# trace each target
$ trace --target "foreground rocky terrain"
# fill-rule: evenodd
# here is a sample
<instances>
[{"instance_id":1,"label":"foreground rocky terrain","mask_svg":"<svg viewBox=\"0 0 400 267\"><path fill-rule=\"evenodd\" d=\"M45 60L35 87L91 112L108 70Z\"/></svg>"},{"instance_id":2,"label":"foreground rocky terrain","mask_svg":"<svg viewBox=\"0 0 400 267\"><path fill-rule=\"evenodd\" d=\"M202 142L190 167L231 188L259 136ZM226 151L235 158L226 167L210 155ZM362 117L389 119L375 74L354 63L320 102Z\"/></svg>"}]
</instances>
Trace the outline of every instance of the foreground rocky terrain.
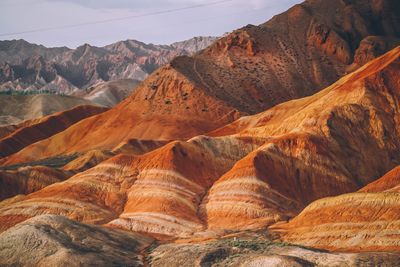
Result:
<instances>
[{"instance_id":1,"label":"foreground rocky terrain","mask_svg":"<svg viewBox=\"0 0 400 267\"><path fill-rule=\"evenodd\" d=\"M0 265L64 265L71 257L76 265L183 266L397 266L400 261L400 170L400 47L398 41L400 34L400 4L393 0L366 1L356 0L309 0L259 26L247 26L228 35L193 56L177 57L168 64L156 70L123 101L110 109L95 108L64 124L65 128L49 127L55 131L42 130L51 125L49 118L62 121L80 107L19 126L17 130L3 128L5 140L19 145L4 146L9 151L1 160L0 181L9 189L1 191L0 218ZM114 81L98 91L89 88L86 93L99 96L98 100L111 99ZM37 130L44 133L36 141L29 132Z\"/></svg>"},{"instance_id":2,"label":"foreground rocky terrain","mask_svg":"<svg viewBox=\"0 0 400 267\"><path fill-rule=\"evenodd\" d=\"M1 234L0 239L0 265L3 266L143 266L143 259L139 252L153 241L152 239L138 234L124 232L116 230L106 229L100 227L82 224L65 218L60 216L49 215L45 215L34 218L16 226L8 231Z\"/></svg>"},{"instance_id":3,"label":"foreground rocky terrain","mask_svg":"<svg viewBox=\"0 0 400 267\"><path fill-rule=\"evenodd\" d=\"M268 237L252 233L244 233L233 236L224 237L218 240L196 243L186 243L164 244L157 246L150 247L147 258L151 266L227 266L244 267L250 266L254 267L259 266L288 266L292 267L325 266L329 267L356 266L396 266L400 261L400 254L383 252L345 253L332 253L327 251L314 249L278 241L273 241Z\"/></svg>"},{"instance_id":4,"label":"foreground rocky terrain","mask_svg":"<svg viewBox=\"0 0 400 267\"><path fill-rule=\"evenodd\" d=\"M259 233L242 233L224 237L218 240L213 240L194 243L187 243L180 241L167 244L160 244L152 239L139 234L131 233L84 224L69 220L64 217L52 215L42 215L26 221L0 234L0 265L5 266L172 266L298 266L392 266L396 266L400 259L400 254L379 252L355 253L331 253L327 251L313 249L272 240L270 236Z\"/></svg>"}]
</instances>

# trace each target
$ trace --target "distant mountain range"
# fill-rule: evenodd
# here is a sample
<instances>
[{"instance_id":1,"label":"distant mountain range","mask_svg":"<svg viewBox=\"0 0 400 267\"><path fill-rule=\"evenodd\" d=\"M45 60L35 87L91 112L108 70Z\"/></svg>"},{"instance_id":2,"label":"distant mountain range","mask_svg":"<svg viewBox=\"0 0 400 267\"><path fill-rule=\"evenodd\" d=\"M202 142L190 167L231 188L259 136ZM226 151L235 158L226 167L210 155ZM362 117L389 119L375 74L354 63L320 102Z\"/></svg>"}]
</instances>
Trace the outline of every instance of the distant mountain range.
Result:
<instances>
[{"instance_id":1,"label":"distant mountain range","mask_svg":"<svg viewBox=\"0 0 400 267\"><path fill-rule=\"evenodd\" d=\"M176 56L193 54L205 48L217 39L217 37L195 37L188 40L167 45L146 44L135 40L120 41L103 47L97 47L85 44L75 49L70 49L66 47L48 48L42 45L33 44L23 40L0 41L0 91L15 90L46 90L69 94L80 89L85 89L102 82L123 79L143 80L158 67L167 63Z\"/></svg>"}]
</instances>

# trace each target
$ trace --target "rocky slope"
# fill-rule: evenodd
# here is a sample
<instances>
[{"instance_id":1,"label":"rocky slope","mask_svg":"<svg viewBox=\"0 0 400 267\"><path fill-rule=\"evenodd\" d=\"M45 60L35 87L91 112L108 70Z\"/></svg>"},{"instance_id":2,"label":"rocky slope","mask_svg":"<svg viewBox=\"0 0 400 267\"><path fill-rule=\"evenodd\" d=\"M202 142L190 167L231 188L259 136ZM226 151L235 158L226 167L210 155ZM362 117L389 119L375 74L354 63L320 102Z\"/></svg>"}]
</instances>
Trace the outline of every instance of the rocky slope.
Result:
<instances>
[{"instance_id":1,"label":"rocky slope","mask_svg":"<svg viewBox=\"0 0 400 267\"><path fill-rule=\"evenodd\" d=\"M319 250L314 249L281 242L271 241L271 238L264 235L253 233L242 233L224 237L218 240L186 243L180 241L168 244L161 244L157 247L153 246L147 257L149 266L169 266L173 267L184 266L227 266L244 267L250 266L254 267L259 266L279 267L283 266L298 267L304 267L319 266L323 267L344 266L392 266L397 264L400 259L400 254L392 253L331 253L327 251Z\"/></svg>"},{"instance_id":2,"label":"rocky slope","mask_svg":"<svg viewBox=\"0 0 400 267\"><path fill-rule=\"evenodd\" d=\"M256 115L244 117L205 136L194 137L187 141L175 141L143 155L117 155L84 172L79 173L66 181L49 186L0 209L0 225L4 230L27 218L46 213L60 214L82 222L101 224L128 230L148 233L158 238L173 237L198 237L215 236L228 231L263 228L276 222L295 216L305 206L316 199L356 191L400 163L399 152L400 88L399 78L400 46L347 76L313 96L287 102ZM9 161L18 161L25 153L16 153Z\"/></svg>"},{"instance_id":3,"label":"rocky slope","mask_svg":"<svg viewBox=\"0 0 400 267\"><path fill-rule=\"evenodd\" d=\"M84 90L81 90L73 94L74 96L78 96L86 99L92 102L103 106L112 107L114 106L129 96L134 90L141 81L129 79L122 79L120 80L105 82L100 83L93 86Z\"/></svg>"},{"instance_id":4,"label":"rocky slope","mask_svg":"<svg viewBox=\"0 0 400 267\"><path fill-rule=\"evenodd\" d=\"M191 54L193 54L202 50L206 48L212 43L219 39L218 37L206 36L208 37L199 36L201 37L194 37L190 39L184 41L172 43L171 46L179 50L183 50L187 51Z\"/></svg>"},{"instance_id":5,"label":"rocky slope","mask_svg":"<svg viewBox=\"0 0 400 267\"><path fill-rule=\"evenodd\" d=\"M49 167L41 166L36 166L34 167L22 167L16 170L0 170L0 200L8 198L21 194L29 194L39 190L51 184L63 181L74 174L71 172L54 169Z\"/></svg>"},{"instance_id":6,"label":"rocky slope","mask_svg":"<svg viewBox=\"0 0 400 267\"><path fill-rule=\"evenodd\" d=\"M19 90L48 90L60 93L70 93L85 89L101 82L125 79L143 80L158 67L167 63L177 55L188 55L206 47L214 41L216 37L199 37L169 45L159 45L147 44L134 40L126 40L102 47L96 47L85 44L75 49L61 48L47 48L43 46L29 43L23 40L0 41L0 90L14 89Z\"/></svg>"},{"instance_id":7,"label":"rocky slope","mask_svg":"<svg viewBox=\"0 0 400 267\"><path fill-rule=\"evenodd\" d=\"M1 138L0 139L0 158L13 154L27 146L36 142L47 138L55 134L63 131L72 125L83 119L93 116L106 111L108 109L104 107L91 106L87 105L82 105L66 111L61 111L39 119L26 121L19 126L17 124L15 131Z\"/></svg>"},{"instance_id":8,"label":"rocky slope","mask_svg":"<svg viewBox=\"0 0 400 267\"><path fill-rule=\"evenodd\" d=\"M379 179L373 182L362 188L359 192L372 193L383 192L388 190L393 191L399 191L400 189L396 187L400 186L400 165L389 172Z\"/></svg>"},{"instance_id":9,"label":"rocky slope","mask_svg":"<svg viewBox=\"0 0 400 267\"><path fill-rule=\"evenodd\" d=\"M145 237L139 234L125 232L87 225L73 221L61 216L47 215L42 215L34 218L16 226L9 230L0 234L0 265L3 266L143 266L143 259L139 252L152 242L151 238Z\"/></svg>"},{"instance_id":10,"label":"rocky slope","mask_svg":"<svg viewBox=\"0 0 400 267\"><path fill-rule=\"evenodd\" d=\"M71 96L51 95L46 95L18 95L6 96L4 95L0 96L0 126L4 126L12 124L18 124L25 120L29 120L36 119L58 112L70 109L80 105L95 105L91 101Z\"/></svg>"},{"instance_id":11,"label":"rocky slope","mask_svg":"<svg viewBox=\"0 0 400 267\"><path fill-rule=\"evenodd\" d=\"M372 58L395 44L399 34L399 19L396 15L400 8L398 2L390 0L384 0L374 3L356 0L350 1L326 1L317 0L305 2L292 8L286 12L259 26L247 26L228 35L194 56L177 57L169 64L157 70L142 83L131 96L113 109L101 115L83 121L63 133L29 148L26 152L47 150L39 157L47 157L66 153L83 152L89 149L112 149L119 144L130 139L146 139L163 140L185 139L210 131L233 121L243 115L257 113L281 102L311 94L334 81L346 72L357 68L366 59ZM30 160L19 153L19 160ZM357 23L351 23L348 18L354 18ZM65 144L61 150L57 144ZM120 127L114 132L113 127Z\"/></svg>"},{"instance_id":12,"label":"rocky slope","mask_svg":"<svg viewBox=\"0 0 400 267\"><path fill-rule=\"evenodd\" d=\"M116 154L109 151L93 150L78 156L78 157L67 164L61 168L64 170L77 172L81 172L91 168L108 159L115 155Z\"/></svg>"},{"instance_id":13,"label":"rocky slope","mask_svg":"<svg viewBox=\"0 0 400 267\"><path fill-rule=\"evenodd\" d=\"M149 246L153 239L134 233L130 233L79 223L60 216L48 215L42 215L26 221L0 234L0 265L5 266L85 266L89 265L102 266L198 266L296 266L308 267L313 266L395 266L400 259L400 254L392 253L334 253L273 241L268 236L257 233L243 233L224 237L218 240L194 243L179 242L166 244L154 242Z\"/></svg>"},{"instance_id":14,"label":"rocky slope","mask_svg":"<svg viewBox=\"0 0 400 267\"><path fill-rule=\"evenodd\" d=\"M398 124L399 116L398 101L399 79L398 75L400 48L396 48L383 57L368 64L354 73L344 77L328 88L310 97L287 102L257 115L243 118L212 133L215 136L239 131L240 136L264 138L265 144L239 161L212 186L203 202L208 222L208 227L225 228L229 226L235 228L252 227L253 222L257 228L274 220L285 219L285 214L290 215L289 211L299 211L298 208L314 200L325 196L354 191L372 181L394 166L400 161L398 155L399 143L396 137L399 133Z\"/></svg>"},{"instance_id":15,"label":"rocky slope","mask_svg":"<svg viewBox=\"0 0 400 267\"><path fill-rule=\"evenodd\" d=\"M297 216L287 224L279 224L273 227L283 232L283 239L290 242L320 248L342 251L400 251L400 176L397 168L376 181L366 186L358 192L334 197L317 200L308 206Z\"/></svg>"}]
</instances>

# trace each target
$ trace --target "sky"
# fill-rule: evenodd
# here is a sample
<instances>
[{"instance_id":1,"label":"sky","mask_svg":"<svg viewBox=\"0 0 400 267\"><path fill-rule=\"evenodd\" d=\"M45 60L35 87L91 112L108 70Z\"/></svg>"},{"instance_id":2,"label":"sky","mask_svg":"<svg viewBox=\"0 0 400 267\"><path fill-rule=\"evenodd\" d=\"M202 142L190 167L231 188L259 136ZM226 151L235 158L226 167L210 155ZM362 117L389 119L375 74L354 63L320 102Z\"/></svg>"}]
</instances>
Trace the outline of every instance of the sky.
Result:
<instances>
[{"instance_id":1,"label":"sky","mask_svg":"<svg viewBox=\"0 0 400 267\"><path fill-rule=\"evenodd\" d=\"M102 46L123 40L134 39L147 43L160 44L167 44L188 39L195 36L220 36L225 33L249 24L257 25L267 21L273 16L286 10L295 4L303 2L299 0L85 0L0 0L0 40L24 39L30 42L51 47L65 46L74 48L85 43L97 46Z\"/></svg>"}]
</instances>

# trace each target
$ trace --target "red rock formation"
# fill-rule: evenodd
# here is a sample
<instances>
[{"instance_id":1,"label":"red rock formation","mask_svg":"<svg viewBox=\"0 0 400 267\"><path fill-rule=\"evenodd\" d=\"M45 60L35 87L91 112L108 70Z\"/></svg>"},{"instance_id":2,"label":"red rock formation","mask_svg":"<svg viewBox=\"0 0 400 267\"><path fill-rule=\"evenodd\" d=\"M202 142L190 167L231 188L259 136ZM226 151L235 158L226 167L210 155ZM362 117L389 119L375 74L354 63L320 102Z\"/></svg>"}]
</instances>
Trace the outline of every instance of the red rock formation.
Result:
<instances>
[{"instance_id":1,"label":"red rock formation","mask_svg":"<svg viewBox=\"0 0 400 267\"><path fill-rule=\"evenodd\" d=\"M400 251L400 185L398 167L381 178L363 188L359 192L321 199L314 202L309 205L297 216L287 224L279 224L270 227L281 232L283 240L293 243L319 248L337 251Z\"/></svg>"},{"instance_id":2,"label":"red rock formation","mask_svg":"<svg viewBox=\"0 0 400 267\"><path fill-rule=\"evenodd\" d=\"M58 170L43 166L36 166L34 167L22 167L17 170L0 171L0 200L1 200L20 194L29 194L39 190L51 184L65 180L73 174L70 172Z\"/></svg>"},{"instance_id":3,"label":"red rock formation","mask_svg":"<svg viewBox=\"0 0 400 267\"><path fill-rule=\"evenodd\" d=\"M400 12L397 2L390 0L379 1L373 4L358 0L348 1L337 0L331 1L305 1L261 26L247 26L228 35L193 57L177 57L170 64L159 69L137 88L130 98L106 113L83 121L61 134L27 148L8 160L5 164L10 164L32 160L30 155L35 154L42 158L94 149L110 150L120 143L132 139L173 140L184 139L213 130L233 121L242 115L253 114L285 101L312 94L335 81L346 72L349 67L354 68L354 56L361 41L370 36L381 36L395 39L400 36L399 20L396 14Z\"/></svg>"},{"instance_id":4,"label":"red rock formation","mask_svg":"<svg viewBox=\"0 0 400 267\"><path fill-rule=\"evenodd\" d=\"M141 231L159 235L169 235L186 236L202 228L202 224L196 213L202 197L217 177L230 168L236 160L244 156L248 152L254 149L254 145L245 140L215 140L204 137L198 137L189 142L173 142L152 152L139 156L120 155L112 158L84 172L78 174L64 182L55 184L28 196L21 202L4 206L1 216L3 230L27 217L21 217L21 211L27 209L32 210L24 216L33 216L44 213L60 214L81 221L93 223L103 223L111 221L110 225L136 231ZM18 210L12 205L17 205L22 209Z\"/></svg>"},{"instance_id":5,"label":"red rock formation","mask_svg":"<svg viewBox=\"0 0 400 267\"><path fill-rule=\"evenodd\" d=\"M239 113L232 111L228 105L211 97L198 88L192 86L188 80L184 80L182 75L170 68L164 75L165 80L161 81L156 91L150 88L157 80L157 73L142 84L131 97L122 102L114 108L99 115L81 121L59 134L30 146L9 158L5 164L13 164L54 156L60 154L70 154L76 152L84 152L94 149L112 150L121 143L133 139L171 140L177 138L188 138L202 132L210 131L233 120L238 117ZM175 90L178 83L181 90ZM175 99L173 103L167 102Z\"/></svg>"},{"instance_id":6,"label":"red rock formation","mask_svg":"<svg viewBox=\"0 0 400 267\"><path fill-rule=\"evenodd\" d=\"M381 175L400 160L398 152L400 147L398 140L400 115L398 107L400 92L399 66L400 46L384 56L368 64L352 74L346 76L333 85L310 97L291 101L277 106L255 116L244 117L229 125L211 133L214 137L239 132L238 136L264 139L265 144L239 161L212 186L203 202L202 209L210 228L227 229L260 228L274 221L284 220L300 210L299 208L319 198L355 191Z\"/></svg>"},{"instance_id":7,"label":"red rock formation","mask_svg":"<svg viewBox=\"0 0 400 267\"><path fill-rule=\"evenodd\" d=\"M134 139L130 139L126 141L119 144L113 151L113 152L117 154L121 153L126 154L141 155L151 151L160 147L170 142L171 141L165 140L150 140Z\"/></svg>"},{"instance_id":8,"label":"red rock formation","mask_svg":"<svg viewBox=\"0 0 400 267\"><path fill-rule=\"evenodd\" d=\"M115 154L109 151L93 150L82 155L71 161L62 168L64 170L76 172L81 172L86 170L97 165L103 161L104 161L110 158L115 155Z\"/></svg>"},{"instance_id":9,"label":"red rock formation","mask_svg":"<svg viewBox=\"0 0 400 267\"><path fill-rule=\"evenodd\" d=\"M319 198L355 191L381 175L399 161L400 84L398 75L400 66L400 46L392 51L341 79L336 83L312 96L284 103L257 115L244 117L211 133L214 137L199 136L186 141L175 141L143 155L118 155L61 183L54 184L5 206L0 205L0 225L5 229L29 217L45 213L57 214L88 223L106 224L110 226L162 236L187 237L204 230L225 230L258 229L294 215L311 202Z\"/></svg>"},{"instance_id":10,"label":"red rock formation","mask_svg":"<svg viewBox=\"0 0 400 267\"><path fill-rule=\"evenodd\" d=\"M359 190L359 192L370 193L375 193L387 191L398 191L400 194L400 165L389 172L379 179L371 183Z\"/></svg>"},{"instance_id":11,"label":"red rock formation","mask_svg":"<svg viewBox=\"0 0 400 267\"><path fill-rule=\"evenodd\" d=\"M6 136L0 139L0 157L5 157L15 153L27 146L36 142L47 138L53 135L63 131L75 123L81 120L98 114L104 112L109 109L103 107L91 106L86 105L84 106L79 106L69 110L60 112L35 120L24 122L22 126L17 126L17 130Z\"/></svg>"}]
</instances>

